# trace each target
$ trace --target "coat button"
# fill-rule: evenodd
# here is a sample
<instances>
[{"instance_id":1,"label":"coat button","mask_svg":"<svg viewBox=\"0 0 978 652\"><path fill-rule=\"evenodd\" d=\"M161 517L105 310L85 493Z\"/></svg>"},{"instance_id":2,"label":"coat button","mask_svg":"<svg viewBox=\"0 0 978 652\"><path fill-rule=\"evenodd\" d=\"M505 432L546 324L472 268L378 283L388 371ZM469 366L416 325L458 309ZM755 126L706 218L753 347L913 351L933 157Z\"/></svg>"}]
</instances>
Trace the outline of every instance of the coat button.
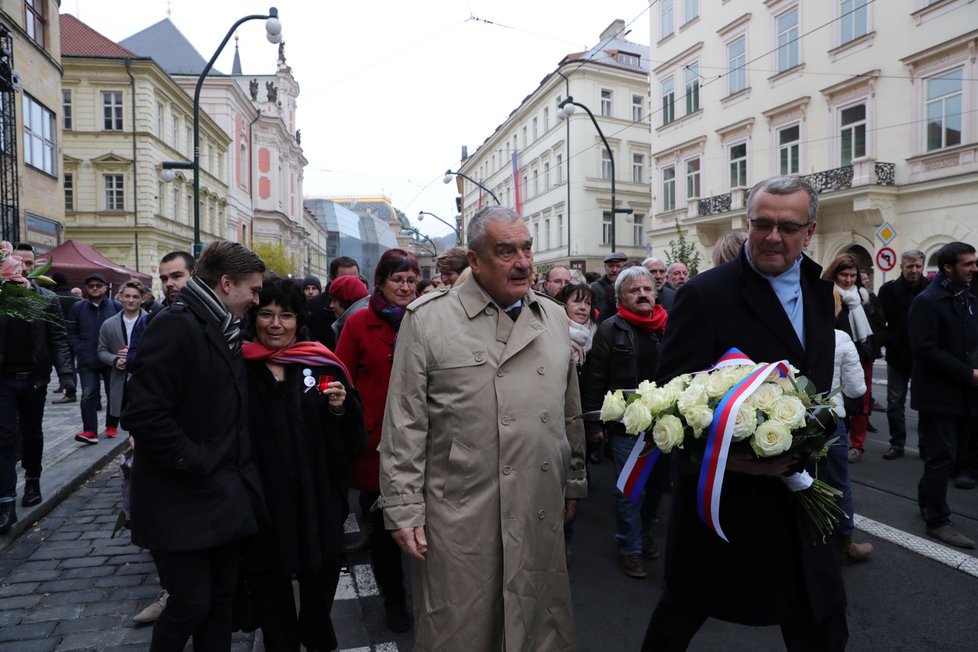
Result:
<instances>
[{"instance_id":1,"label":"coat button","mask_svg":"<svg viewBox=\"0 0 978 652\"><path fill-rule=\"evenodd\" d=\"M497 377L503 377L505 374L504 370L502 369L498 369L496 373Z\"/></svg>"},{"instance_id":2,"label":"coat button","mask_svg":"<svg viewBox=\"0 0 978 652\"><path fill-rule=\"evenodd\" d=\"M485 355L483 352L479 352L474 354L474 360L477 362L483 362L485 359Z\"/></svg>"},{"instance_id":3,"label":"coat button","mask_svg":"<svg viewBox=\"0 0 978 652\"><path fill-rule=\"evenodd\" d=\"M495 310L491 307L487 307L485 311L485 314L491 316L495 314Z\"/></svg>"},{"instance_id":4,"label":"coat button","mask_svg":"<svg viewBox=\"0 0 978 652\"><path fill-rule=\"evenodd\" d=\"M538 513L538 519L542 520L546 517L546 513L545 510L540 510Z\"/></svg>"},{"instance_id":5,"label":"coat button","mask_svg":"<svg viewBox=\"0 0 978 652\"><path fill-rule=\"evenodd\" d=\"M502 473L505 475L510 475L512 471L512 467L509 465L505 465L502 469Z\"/></svg>"},{"instance_id":6,"label":"coat button","mask_svg":"<svg viewBox=\"0 0 978 652\"><path fill-rule=\"evenodd\" d=\"M508 416L503 416L500 421L501 421L502 425L506 426L510 425L511 421L510 417Z\"/></svg>"},{"instance_id":7,"label":"coat button","mask_svg":"<svg viewBox=\"0 0 978 652\"><path fill-rule=\"evenodd\" d=\"M550 418L550 417L549 413L545 411L541 413L540 418L543 423L545 423L549 422Z\"/></svg>"},{"instance_id":8,"label":"coat button","mask_svg":"<svg viewBox=\"0 0 978 652\"><path fill-rule=\"evenodd\" d=\"M538 367L537 370L536 370L539 375L544 375L545 371L544 367L540 366L542 367Z\"/></svg>"},{"instance_id":9,"label":"coat button","mask_svg":"<svg viewBox=\"0 0 978 652\"><path fill-rule=\"evenodd\" d=\"M546 461L542 463L541 468L544 471L548 471L550 468L550 463Z\"/></svg>"}]
</instances>

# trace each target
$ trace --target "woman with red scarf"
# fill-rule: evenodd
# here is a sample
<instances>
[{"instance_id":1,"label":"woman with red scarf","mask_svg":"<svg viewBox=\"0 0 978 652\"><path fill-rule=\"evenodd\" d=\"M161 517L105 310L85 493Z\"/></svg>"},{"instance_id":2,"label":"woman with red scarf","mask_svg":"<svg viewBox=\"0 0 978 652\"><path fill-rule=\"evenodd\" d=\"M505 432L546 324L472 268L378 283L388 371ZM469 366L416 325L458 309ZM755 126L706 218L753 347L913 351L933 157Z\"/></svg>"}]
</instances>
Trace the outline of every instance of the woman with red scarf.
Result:
<instances>
[{"instance_id":1,"label":"woman with red scarf","mask_svg":"<svg viewBox=\"0 0 978 652\"><path fill-rule=\"evenodd\" d=\"M338 645L329 615L336 589L344 550L344 522L347 516L347 469L362 450L366 440L360 401L344 364L321 343L296 339L306 321L305 298L300 283L271 276L264 280L258 304L250 313L251 340L241 346L247 369L249 430L254 456L271 522L264 524L245 548L242 567L243 589L238 595L250 594L252 613L236 613L241 628L262 627L265 649L298 652L300 643L310 650L332 650ZM292 578L299 581L300 613L296 614Z\"/></svg>"},{"instance_id":2,"label":"woman with red scarf","mask_svg":"<svg viewBox=\"0 0 978 652\"><path fill-rule=\"evenodd\" d=\"M381 256L375 272L374 291L369 300L369 307L350 316L341 332L336 353L350 371L352 382L362 393L368 440L366 448L351 468L350 486L360 492L360 505L365 517L369 519L369 543L374 574L383 595L388 628L396 632L408 631L411 620L406 608L400 549L385 527L381 510L370 512L371 506L379 496L379 455L377 450L380 440L397 333L407 305L417 297L417 288L420 272L416 259L403 249L390 249Z\"/></svg>"},{"instance_id":3,"label":"woman with red scarf","mask_svg":"<svg viewBox=\"0 0 978 652\"><path fill-rule=\"evenodd\" d=\"M582 387L582 407L584 412L600 410L604 395L611 390L637 388L640 381L653 379L667 319L666 309L657 304L654 278L645 267L638 265L621 270L615 282L618 310L617 314L602 323L595 334ZM634 503L621 492L617 492L617 531L615 536L622 572L630 577L643 578L647 576L645 561L658 558L659 552L652 535L652 529L660 500L669 481L670 456L662 455L654 467L642 496ZM636 436L628 435L621 423L605 423L603 432L610 440L617 477L636 443ZM587 428L600 428L601 424L589 422Z\"/></svg>"}]
</instances>

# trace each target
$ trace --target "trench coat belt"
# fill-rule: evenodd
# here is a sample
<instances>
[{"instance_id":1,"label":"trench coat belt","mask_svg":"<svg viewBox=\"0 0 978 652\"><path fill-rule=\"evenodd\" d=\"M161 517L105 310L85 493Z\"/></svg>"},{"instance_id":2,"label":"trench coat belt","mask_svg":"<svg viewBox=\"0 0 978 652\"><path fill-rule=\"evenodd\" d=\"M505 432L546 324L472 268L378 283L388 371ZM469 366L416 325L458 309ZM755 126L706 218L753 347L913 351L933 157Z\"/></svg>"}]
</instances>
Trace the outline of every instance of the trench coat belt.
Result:
<instances>
[{"instance_id":1,"label":"trench coat belt","mask_svg":"<svg viewBox=\"0 0 978 652\"><path fill-rule=\"evenodd\" d=\"M415 504L423 503L424 499L422 495L418 494L411 494L407 495L400 495L384 497L382 496L377 499L370 509L371 512L380 510L388 506Z\"/></svg>"}]
</instances>

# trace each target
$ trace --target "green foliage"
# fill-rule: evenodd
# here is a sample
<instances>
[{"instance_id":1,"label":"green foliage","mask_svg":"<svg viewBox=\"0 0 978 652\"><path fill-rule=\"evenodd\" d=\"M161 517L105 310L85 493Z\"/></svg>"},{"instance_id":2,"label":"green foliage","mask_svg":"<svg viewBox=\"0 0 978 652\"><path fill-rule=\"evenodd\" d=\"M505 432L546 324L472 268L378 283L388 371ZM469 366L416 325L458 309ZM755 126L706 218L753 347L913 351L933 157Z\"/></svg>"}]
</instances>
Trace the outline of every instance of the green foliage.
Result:
<instances>
[{"instance_id":1,"label":"green foliage","mask_svg":"<svg viewBox=\"0 0 978 652\"><path fill-rule=\"evenodd\" d=\"M5 282L0 285L0 316L6 316L29 321L46 318L45 310L48 305L48 300L33 289L15 282Z\"/></svg>"},{"instance_id":2,"label":"green foliage","mask_svg":"<svg viewBox=\"0 0 978 652\"><path fill-rule=\"evenodd\" d=\"M261 243L254 246L253 250L262 259L266 266L268 272L273 272L283 278L294 272L295 268L291 259L287 254L284 245L273 243Z\"/></svg>"},{"instance_id":3,"label":"green foliage","mask_svg":"<svg viewBox=\"0 0 978 652\"><path fill-rule=\"evenodd\" d=\"M702 260L699 252L693 243L687 241L686 232L680 227L678 217L675 221L675 226L678 240L669 240L669 246L665 253L667 265L676 262L682 262L688 269L690 276L695 276L698 272L698 266Z\"/></svg>"}]
</instances>

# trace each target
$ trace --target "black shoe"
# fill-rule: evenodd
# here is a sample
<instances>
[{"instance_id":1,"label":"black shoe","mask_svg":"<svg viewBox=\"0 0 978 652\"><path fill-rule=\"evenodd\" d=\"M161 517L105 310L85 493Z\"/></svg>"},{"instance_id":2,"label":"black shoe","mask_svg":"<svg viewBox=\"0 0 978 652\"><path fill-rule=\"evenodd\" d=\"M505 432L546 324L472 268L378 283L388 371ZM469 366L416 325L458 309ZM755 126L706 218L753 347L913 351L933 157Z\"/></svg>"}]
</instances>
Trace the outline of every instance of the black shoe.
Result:
<instances>
[{"instance_id":1,"label":"black shoe","mask_svg":"<svg viewBox=\"0 0 978 652\"><path fill-rule=\"evenodd\" d=\"M954 479L954 486L959 489L968 490L975 489L978 484L975 478L961 473L957 478Z\"/></svg>"},{"instance_id":2,"label":"black shoe","mask_svg":"<svg viewBox=\"0 0 978 652\"><path fill-rule=\"evenodd\" d=\"M904 450L894 447L890 447L883 455L883 459L888 460L892 460L905 456Z\"/></svg>"},{"instance_id":3,"label":"black shoe","mask_svg":"<svg viewBox=\"0 0 978 652\"><path fill-rule=\"evenodd\" d=\"M38 504L42 502L42 498L39 483L39 479L26 479L22 501L22 505L25 507L30 507Z\"/></svg>"},{"instance_id":4,"label":"black shoe","mask_svg":"<svg viewBox=\"0 0 978 652\"><path fill-rule=\"evenodd\" d=\"M393 604L391 605L385 605L386 619L387 626L392 632L401 633L409 631L411 627L411 618L407 612L404 604Z\"/></svg>"},{"instance_id":5,"label":"black shoe","mask_svg":"<svg viewBox=\"0 0 978 652\"><path fill-rule=\"evenodd\" d=\"M13 524L18 521L14 501L9 501L7 502L0 503L0 536L9 532Z\"/></svg>"}]
</instances>

